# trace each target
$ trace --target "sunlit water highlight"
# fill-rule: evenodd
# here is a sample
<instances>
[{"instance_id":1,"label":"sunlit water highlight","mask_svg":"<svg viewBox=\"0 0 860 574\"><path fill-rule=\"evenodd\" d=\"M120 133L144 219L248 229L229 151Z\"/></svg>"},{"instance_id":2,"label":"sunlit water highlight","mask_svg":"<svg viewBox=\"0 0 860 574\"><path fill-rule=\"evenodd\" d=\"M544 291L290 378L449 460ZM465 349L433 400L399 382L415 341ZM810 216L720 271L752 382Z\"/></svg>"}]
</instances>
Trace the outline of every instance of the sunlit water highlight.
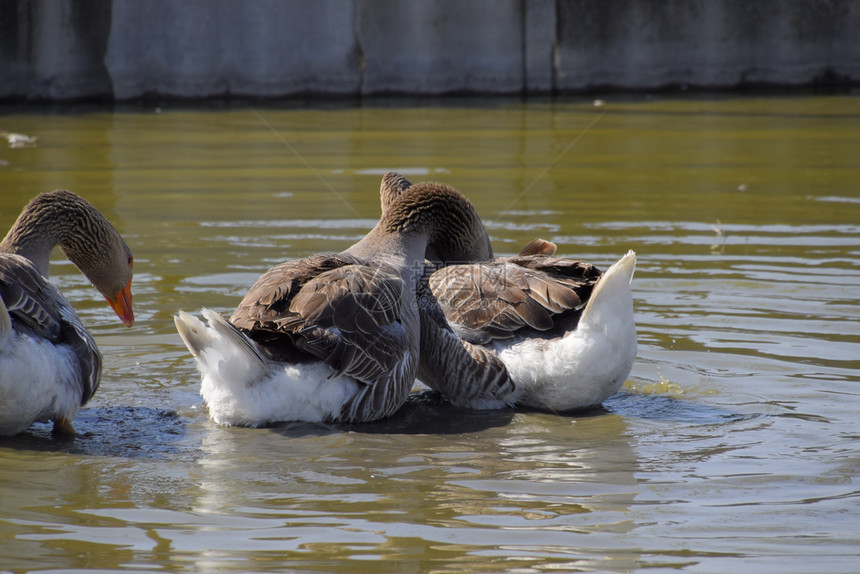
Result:
<instances>
[{"instance_id":1,"label":"sunlit water highlight","mask_svg":"<svg viewBox=\"0 0 860 574\"><path fill-rule=\"evenodd\" d=\"M54 441L46 424L0 443L0 571L405 572L679 571L850 572L860 563L858 382L860 378L860 110L856 97L723 98L716 99L611 101L596 109L588 101L517 101L371 102L362 106L181 108L5 112L0 130L38 137L31 147L0 147L0 229L6 230L28 198L40 191L66 186L90 198L118 226L135 253L135 327L125 330L73 266L58 257L52 275L95 335L106 357L102 388L76 419L77 439ZM345 248L364 234L379 216L379 177L387 169L455 185L475 201L499 254L512 254L536 235L559 243L559 253L592 261L603 269L632 247L640 255L634 286L640 352L628 383L599 410L575 414L457 411L422 395L391 420L354 427L288 423L268 429L220 428L208 421L192 361L173 329L172 314L205 306L228 314L260 273L281 260Z\"/></svg>"}]
</instances>

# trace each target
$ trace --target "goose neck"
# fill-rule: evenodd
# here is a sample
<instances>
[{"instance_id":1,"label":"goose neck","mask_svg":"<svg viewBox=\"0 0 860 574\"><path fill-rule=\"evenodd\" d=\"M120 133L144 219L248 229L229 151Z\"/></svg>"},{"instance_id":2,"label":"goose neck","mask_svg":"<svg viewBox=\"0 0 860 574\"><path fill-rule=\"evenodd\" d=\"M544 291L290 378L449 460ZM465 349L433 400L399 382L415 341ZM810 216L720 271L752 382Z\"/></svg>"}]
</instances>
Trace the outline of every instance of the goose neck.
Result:
<instances>
[{"instance_id":1,"label":"goose neck","mask_svg":"<svg viewBox=\"0 0 860 574\"><path fill-rule=\"evenodd\" d=\"M48 276L51 250L59 244L67 257L80 268L85 267L98 255L95 245L109 243L112 229L91 205L77 195L63 189L39 195L29 202L0 244L0 252L16 254L25 257L33 263L43 276Z\"/></svg>"}]
</instances>

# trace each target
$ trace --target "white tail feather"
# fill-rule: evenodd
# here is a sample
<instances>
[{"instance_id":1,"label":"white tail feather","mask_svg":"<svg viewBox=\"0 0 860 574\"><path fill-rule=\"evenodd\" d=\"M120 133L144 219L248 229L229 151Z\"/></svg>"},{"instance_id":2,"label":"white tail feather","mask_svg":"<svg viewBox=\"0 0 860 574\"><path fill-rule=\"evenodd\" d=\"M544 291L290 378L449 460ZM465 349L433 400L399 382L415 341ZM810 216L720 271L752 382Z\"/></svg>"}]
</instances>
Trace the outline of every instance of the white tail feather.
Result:
<instances>
[{"instance_id":1,"label":"white tail feather","mask_svg":"<svg viewBox=\"0 0 860 574\"><path fill-rule=\"evenodd\" d=\"M275 421L292 420L321 421L337 416L343 404L358 391L358 383L346 376L330 377L331 368L319 361L298 365L265 361L254 342L217 313L203 308L202 313L209 325L183 311L175 316L177 330L194 357L202 377L200 393L208 407L210 416L216 423L256 427Z\"/></svg>"},{"instance_id":2,"label":"white tail feather","mask_svg":"<svg viewBox=\"0 0 860 574\"><path fill-rule=\"evenodd\" d=\"M629 374L636 356L636 336L631 285L636 259L635 252L629 251L602 276L591 296L576 328L559 340L549 341L528 339L499 352L511 376L525 392L519 403L544 409L565 410L585 407L598 404L617 391Z\"/></svg>"},{"instance_id":3,"label":"white tail feather","mask_svg":"<svg viewBox=\"0 0 860 574\"><path fill-rule=\"evenodd\" d=\"M591 295L579 323L581 328L584 324L591 325L605 322L607 312L614 316L619 316L618 310L622 305L632 307L632 294L630 288L636 264L636 256L634 251L630 250L603 274Z\"/></svg>"},{"instance_id":4,"label":"white tail feather","mask_svg":"<svg viewBox=\"0 0 860 574\"><path fill-rule=\"evenodd\" d=\"M204 308L201 312L208 322L208 326L190 314L180 311L174 318L178 332L191 353L197 360L199 369L203 375L218 373L219 377L234 381L239 380L250 383L271 375L272 373L265 360L260 354L254 343L219 314Z\"/></svg>"}]
</instances>

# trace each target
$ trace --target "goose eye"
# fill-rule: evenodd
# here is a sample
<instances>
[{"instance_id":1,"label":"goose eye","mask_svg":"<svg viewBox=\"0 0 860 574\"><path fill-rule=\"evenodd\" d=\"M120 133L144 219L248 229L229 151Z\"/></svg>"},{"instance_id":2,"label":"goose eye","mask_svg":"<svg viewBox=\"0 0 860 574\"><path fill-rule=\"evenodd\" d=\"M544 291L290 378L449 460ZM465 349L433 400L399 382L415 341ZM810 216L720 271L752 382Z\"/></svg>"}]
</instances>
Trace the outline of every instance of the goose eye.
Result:
<instances>
[{"instance_id":1,"label":"goose eye","mask_svg":"<svg viewBox=\"0 0 860 574\"><path fill-rule=\"evenodd\" d=\"M132 267L133 263L133 256L129 255L128 260L128 266L131 267Z\"/></svg>"}]
</instances>

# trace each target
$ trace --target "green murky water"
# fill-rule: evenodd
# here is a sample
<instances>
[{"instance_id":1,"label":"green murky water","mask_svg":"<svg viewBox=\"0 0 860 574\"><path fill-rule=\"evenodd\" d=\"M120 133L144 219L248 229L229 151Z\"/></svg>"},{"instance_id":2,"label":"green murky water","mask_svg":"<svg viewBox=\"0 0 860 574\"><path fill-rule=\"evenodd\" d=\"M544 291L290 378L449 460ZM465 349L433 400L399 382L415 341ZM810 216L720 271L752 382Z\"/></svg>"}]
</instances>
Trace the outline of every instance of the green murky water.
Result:
<instances>
[{"instance_id":1,"label":"green murky water","mask_svg":"<svg viewBox=\"0 0 860 574\"><path fill-rule=\"evenodd\" d=\"M671 99L546 102L451 100L423 105L401 101L303 108L234 106L218 109L157 108L111 111L78 109L44 112L0 110L0 130L38 137L35 145L13 148L0 138L0 229L7 229L24 203L37 192L65 186L91 199L119 228L136 254L135 327L126 330L72 265L58 258L52 276L73 302L106 354L102 388L76 419L77 439L57 442L40 423L19 437L0 440L0 571L349 572L546 572L550 571L845 572L856 570L860 556L858 383L860 371L860 99L847 97ZM351 428L292 423L268 429L219 428L207 420L192 362L173 327L171 314L204 306L229 313L261 271L285 259L344 248L363 235L378 216L378 179L387 169L398 169L415 181L433 179L454 185L475 201L499 254L510 254L537 235L557 242L561 253L607 266L631 247L640 254L634 289L640 348L628 385L600 411L574 416L501 411L470 413L415 401L389 422Z\"/></svg>"}]
</instances>

